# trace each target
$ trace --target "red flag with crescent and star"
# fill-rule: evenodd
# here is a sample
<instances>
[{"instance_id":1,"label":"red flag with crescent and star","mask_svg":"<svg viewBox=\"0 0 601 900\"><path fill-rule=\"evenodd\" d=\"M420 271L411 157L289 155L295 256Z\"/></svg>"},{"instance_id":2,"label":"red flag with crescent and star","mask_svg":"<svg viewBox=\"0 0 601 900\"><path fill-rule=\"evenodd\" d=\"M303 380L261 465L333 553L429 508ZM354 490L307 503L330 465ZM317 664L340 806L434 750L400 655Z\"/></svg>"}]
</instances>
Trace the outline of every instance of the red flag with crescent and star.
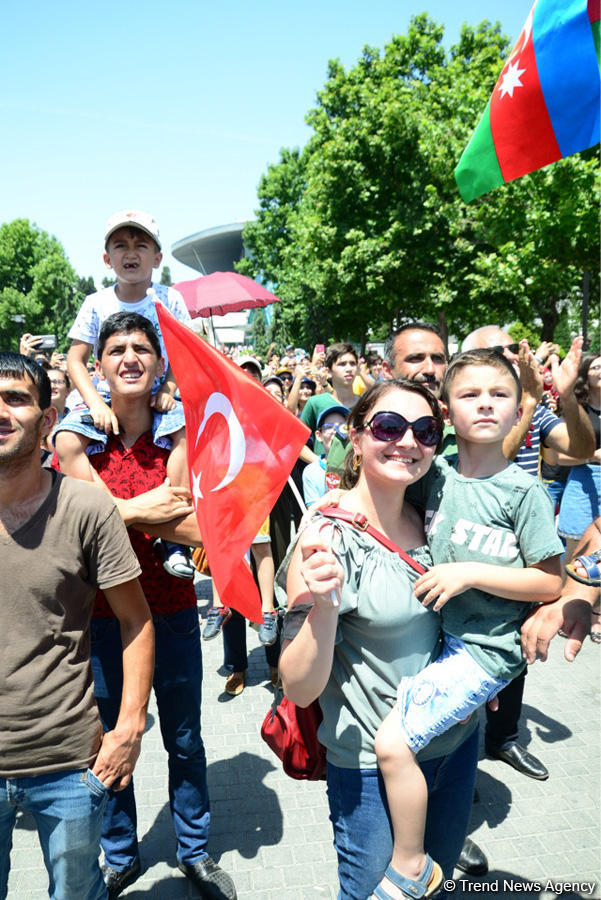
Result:
<instances>
[{"instance_id":1,"label":"red flag with crescent and star","mask_svg":"<svg viewBox=\"0 0 601 900\"><path fill-rule=\"evenodd\" d=\"M238 366L173 317L161 304L157 302L158 321L185 411L188 463L193 501L212 576L222 602L256 623L262 621L260 596L245 556L278 497L310 432L307 427Z\"/></svg>"}]
</instances>

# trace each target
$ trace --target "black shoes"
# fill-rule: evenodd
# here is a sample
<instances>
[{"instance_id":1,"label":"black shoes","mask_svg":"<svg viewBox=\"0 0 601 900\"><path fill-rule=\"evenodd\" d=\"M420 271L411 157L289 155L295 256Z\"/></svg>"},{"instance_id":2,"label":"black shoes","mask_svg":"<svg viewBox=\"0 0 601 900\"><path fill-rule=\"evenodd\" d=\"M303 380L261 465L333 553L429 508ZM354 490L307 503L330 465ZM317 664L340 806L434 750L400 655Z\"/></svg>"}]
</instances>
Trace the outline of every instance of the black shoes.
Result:
<instances>
[{"instance_id":1,"label":"black shoes","mask_svg":"<svg viewBox=\"0 0 601 900\"><path fill-rule=\"evenodd\" d=\"M546 780L549 776L549 772L542 762L517 743L514 742L501 749L497 749L487 745L485 748L488 755L494 758L500 759L510 765L522 774L540 781Z\"/></svg>"},{"instance_id":2,"label":"black shoes","mask_svg":"<svg viewBox=\"0 0 601 900\"><path fill-rule=\"evenodd\" d=\"M228 874L218 866L209 855L192 864L179 863L179 868L194 885L205 900L237 900L237 894L232 880Z\"/></svg>"},{"instance_id":3,"label":"black shoes","mask_svg":"<svg viewBox=\"0 0 601 900\"><path fill-rule=\"evenodd\" d=\"M180 863L179 868L192 882L205 900L237 900L237 894L232 880L229 875L216 864L211 857L207 856L195 863L190 865ZM134 883L139 876L141 871L140 862L138 861L128 869L119 871L108 865L102 865L102 874L108 893L109 900L113 900L118 897L125 888Z\"/></svg>"},{"instance_id":4,"label":"black shoes","mask_svg":"<svg viewBox=\"0 0 601 900\"><path fill-rule=\"evenodd\" d=\"M468 837L466 838L460 855L455 867L471 876L483 875L488 872L488 860L481 848Z\"/></svg>"},{"instance_id":5,"label":"black shoes","mask_svg":"<svg viewBox=\"0 0 601 900\"><path fill-rule=\"evenodd\" d=\"M137 861L128 869L120 871L115 869L108 865L102 865L102 873L104 881L108 891L108 899L112 900L120 895L123 890L134 882L139 876L141 871L140 862Z\"/></svg>"}]
</instances>

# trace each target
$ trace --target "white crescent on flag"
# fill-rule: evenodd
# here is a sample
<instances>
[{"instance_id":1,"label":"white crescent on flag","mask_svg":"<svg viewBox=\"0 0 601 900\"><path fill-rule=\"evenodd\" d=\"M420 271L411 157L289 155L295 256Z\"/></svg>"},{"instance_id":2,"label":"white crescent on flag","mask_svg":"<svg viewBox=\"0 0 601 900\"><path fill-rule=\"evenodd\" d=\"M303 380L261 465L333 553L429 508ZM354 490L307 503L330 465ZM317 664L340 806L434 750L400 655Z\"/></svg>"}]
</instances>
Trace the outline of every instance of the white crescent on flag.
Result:
<instances>
[{"instance_id":1,"label":"white crescent on flag","mask_svg":"<svg viewBox=\"0 0 601 900\"><path fill-rule=\"evenodd\" d=\"M243 466L246 452L246 442L243 430L238 420L228 397L222 393L214 392L209 397L205 406L203 418L198 430L195 446L197 446L202 433L205 429L210 418L214 415L222 415L225 419L228 426L230 445L230 458L228 468L224 477L220 483L211 489L212 493L224 488L235 478ZM197 475L193 475L193 493L196 500L202 498L200 487L200 471Z\"/></svg>"}]
</instances>

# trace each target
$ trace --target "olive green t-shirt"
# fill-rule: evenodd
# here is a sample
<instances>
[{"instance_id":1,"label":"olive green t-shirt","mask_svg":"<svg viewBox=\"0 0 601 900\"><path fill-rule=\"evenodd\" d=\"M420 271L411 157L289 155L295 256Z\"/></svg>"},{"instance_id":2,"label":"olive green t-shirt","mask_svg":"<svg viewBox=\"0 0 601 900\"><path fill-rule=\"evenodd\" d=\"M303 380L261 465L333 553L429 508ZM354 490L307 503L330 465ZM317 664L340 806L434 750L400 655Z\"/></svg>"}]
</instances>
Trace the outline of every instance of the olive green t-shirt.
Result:
<instances>
[{"instance_id":1,"label":"olive green t-shirt","mask_svg":"<svg viewBox=\"0 0 601 900\"><path fill-rule=\"evenodd\" d=\"M336 521L338 537L334 550L343 567L345 575L341 598L332 669L328 682L319 699L324 718L317 735L327 751L328 762L343 768L375 768L377 764L374 746L375 732L396 702L398 684L404 676L415 674L437 658L440 651L441 636L439 616L419 603L413 595L412 586L418 576L400 557L352 526ZM477 716L468 723L457 725L431 742L418 756L422 760L437 758L455 750L477 725ZM286 604L286 576L293 546L276 575L276 593L281 606ZM426 546L411 551L412 556L426 567L432 563ZM295 613L288 612L283 637L293 637Z\"/></svg>"},{"instance_id":2,"label":"olive green t-shirt","mask_svg":"<svg viewBox=\"0 0 601 900\"><path fill-rule=\"evenodd\" d=\"M69 769L84 769L92 763L99 749L102 732L94 696L90 656L89 625L97 586L106 589L138 577L140 566L132 549L123 521L111 498L93 485L53 472L54 481L48 496L30 519L11 535L0 535L0 563L3 585L0 607L0 777L32 776Z\"/></svg>"},{"instance_id":3,"label":"olive green t-shirt","mask_svg":"<svg viewBox=\"0 0 601 900\"><path fill-rule=\"evenodd\" d=\"M457 456L442 457L438 456L426 476L407 490L407 498L425 510L426 535L434 564L449 562L478 562L512 568L524 568L563 553L563 546L556 533L551 500L543 485L513 462L500 472L484 478L468 478L457 473ZM520 642L520 627L533 604L509 600L481 590L469 589L447 601L442 610L442 626L446 632L464 641L473 657L492 675L504 679L513 679L524 667Z\"/></svg>"}]
</instances>

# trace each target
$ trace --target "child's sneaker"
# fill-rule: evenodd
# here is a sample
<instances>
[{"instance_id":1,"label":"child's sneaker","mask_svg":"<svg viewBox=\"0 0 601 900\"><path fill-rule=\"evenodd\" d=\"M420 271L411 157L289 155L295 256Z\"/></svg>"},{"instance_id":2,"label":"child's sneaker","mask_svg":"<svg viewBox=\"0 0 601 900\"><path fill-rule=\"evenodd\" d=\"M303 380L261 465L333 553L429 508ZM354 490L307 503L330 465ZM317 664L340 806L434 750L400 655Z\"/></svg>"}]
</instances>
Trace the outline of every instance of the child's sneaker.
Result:
<instances>
[{"instance_id":1,"label":"child's sneaker","mask_svg":"<svg viewBox=\"0 0 601 900\"><path fill-rule=\"evenodd\" d=\"M277 613L275 612L263 612L263 624L259 627L258 636L260 643L267 646L273 645L277 639Z\"/></svg>"},{"instance_id":2,"label":"child's sneaker","mask_svg":"<svg viewBox=\"0 0 601 900\"><path fill-rule=\"evenodd\" d=\"M207 614L206 623L202 633L202 640L208 640L215 638L229 619L232 613L230 608L226 607L212 607Z\"/></svg>"},{"instance_id":3,"label":"child's sneaker","mask_svg":"<svg viewBox=\"0 0 601 900\"><path fill-rule=\"evenodd\" d=\"M186 580L193 580L196 570L188 548L182 545L166 541L159 538L153 544L155 550L161 559L165 570L171 575L178 578Z\"/></svg>"}]
</instances>

